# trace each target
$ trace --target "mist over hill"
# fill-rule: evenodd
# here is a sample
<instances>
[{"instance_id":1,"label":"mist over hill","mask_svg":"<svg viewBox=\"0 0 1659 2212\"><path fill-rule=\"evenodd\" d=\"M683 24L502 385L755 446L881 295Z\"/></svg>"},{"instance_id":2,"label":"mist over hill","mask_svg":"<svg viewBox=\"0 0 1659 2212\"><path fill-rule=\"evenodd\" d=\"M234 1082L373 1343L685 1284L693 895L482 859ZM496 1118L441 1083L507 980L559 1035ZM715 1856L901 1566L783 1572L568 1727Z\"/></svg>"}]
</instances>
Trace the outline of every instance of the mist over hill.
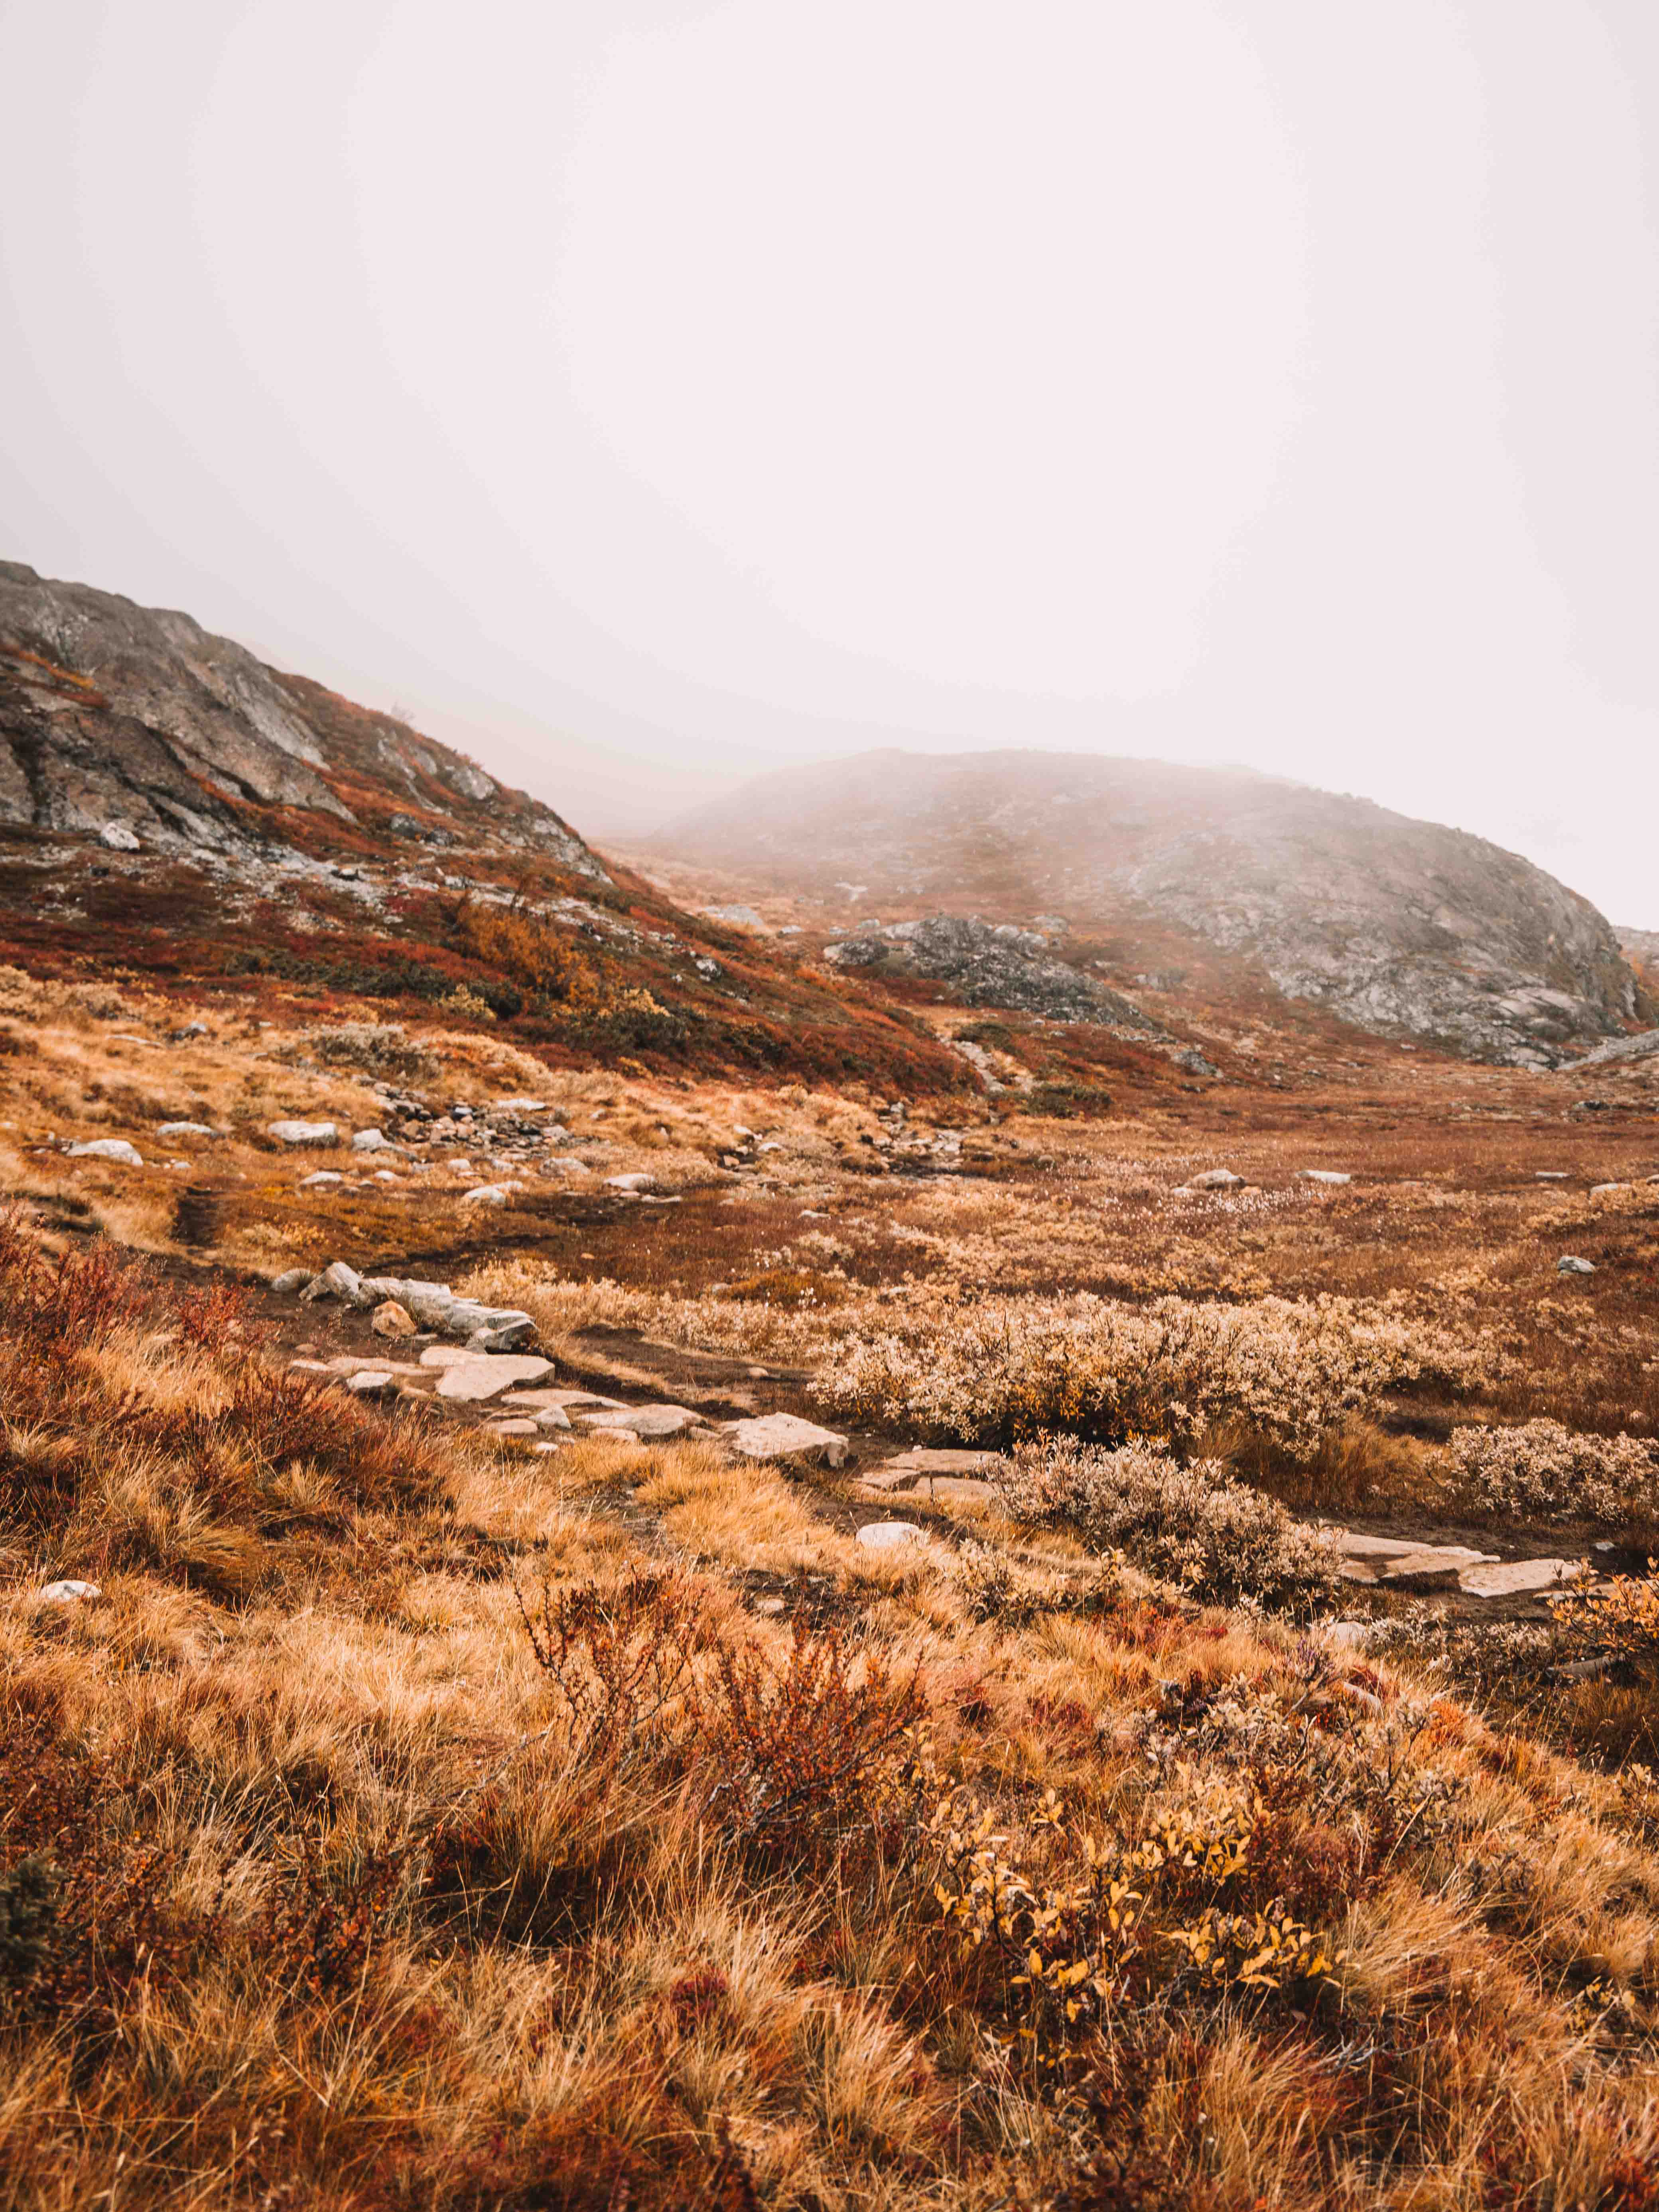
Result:
<instances>
[{"instance_id":1,"label":"mist over hill","mask_svg":"<svg viewBox=\"0 0 1659 2212\"><path fill-rule=\"evenodd\" d=\"M735 883L878 908L893 901L1019 919L1050 913L1080 931L1109 927L1133 942L1137 923L1156 923L1259 965L1285 997L1316 1002L1368 1031L1431 1042L1473 1058L1539 1066L1615 1035L1646 1006L1616 932L1591 903L1526 860L1466 832L1403 817L1370 802L1237 769L1018 750L937 757L886 750L764 776L670 824L648 849L729 873Z\"/></svg>"}]
</instances>

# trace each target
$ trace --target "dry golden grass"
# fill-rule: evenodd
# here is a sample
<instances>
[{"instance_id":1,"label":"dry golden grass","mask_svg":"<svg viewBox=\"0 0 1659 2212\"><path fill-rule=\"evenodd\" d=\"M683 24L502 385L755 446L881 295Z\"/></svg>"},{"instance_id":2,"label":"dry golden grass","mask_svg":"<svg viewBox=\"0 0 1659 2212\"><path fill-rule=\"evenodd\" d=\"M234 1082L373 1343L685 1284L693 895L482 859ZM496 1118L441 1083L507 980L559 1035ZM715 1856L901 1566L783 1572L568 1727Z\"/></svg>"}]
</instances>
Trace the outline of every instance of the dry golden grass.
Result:
<instances>
[{"instance_id":1,"label":"dry golden grass","mask_svg":"<svg viewBox=\"0 0 1659 2212\"><path fill-rule=\"evenodd\" d=\"M185 1345L165 1288L18 1304L27 1249L9 1263L4 1333L7 1589L0 1602L1 2203L654 2206L1246 2205L1650 2206L1659 2150L1659 1838L1642 1778L1599 1774L1434 1691L1409 1659L1366 1662L1270 1621L1204 1608L981 1516L975 1541L1021 1577L1019 1601L989 1615L948 1540L900 1568L862 1565L830 1486L730 1466L706 1449L580 1442L550 1459L373 1412L309 1421L303 1392L247 1413L242 1340ZM994 1853L1009 1932L945 1909L974 1850ZM1245 1966L1257 1930L1309 1929L1317 1972ZM1097 1917L1090 1851L1137 1893L1127 1933ZM46 1574L93 1571L103 1599L66 1607L34 1595ZM1086 1961L1076 2018L1032 1976L1032 1948L1046 1977ZM750 1610L757 1572L785 1596L781 1620ZM1219 1971L1198 1970L1188 1943L1220 1930Z\"/></svg>"},{"instance_id":2,"label":"dry golden grass","mask_svg":"<svg viewBox=\"0 0 1659 2212\"><path fill-rule=\"evenodd\" d=\"M1659 1433L1659 1185L1642 1080L1607 1075L1609 1113L1575 1115L1571 1083L1364 1054L1298 1089L1139 1097L1119 1120L1047 1123L961 1101L932 1117L961 1133L959 1174L914 1176L874 1100L550 1069L489 1035L411 1030L434 1103L527 1092L551 1102L589 1175L549 1176L524 1212L466 1221L445 1170L389 1190L300 1193L300 1176L349 1156L274 1154L259 1133L279 1114L368 1126L381 1111L366 1071L317 1059L299 1000L264 1028L218 1007L0 976L0 1166L70 1287L24 1298L33 1230L8 1247L0 1344L0 2204L532 2208L1357 2207L1644 2210L1659 2201L1659 1798L1650 1662L1541 1693L1575 1631L1449 1632L1407 1615L1362 1660L1321 1629L1198 1605L1077 1544L977 1510L898 1558L860 1552L846 1482L733 1467L711 1449L581 1439L546 1457L410 1412L349 1408L264 1378L258 1302L188 1338L179 1291L201 1269L174 1246L162 1118L200 1119L229 1133L189 1159L229 1194L219 1274L373 1255L532 1308L550 1340L601 1328L817 1370L821 1405L878 1368L898 1431L927 1403L971 1407L988 1316L1030 1346L1059 1314L1093 1315L1030 1419L1120 1372L1099 1348L1167 1302L1204 1351L1180 1421L1137 1401L1133 1419L1301 1508L1428 1522L1480 1507L1455 1484L1454 1428L1547 1418L1609 1437ZM977 1944L945 1905L980 1820L1010 1887ZM1127 1933L1101 1918L1091 1869L1138 1852ZM605 1176L642 1167L684 1195L650 1212L594 1195ZM131 1296L98 1275L97 1222L155 1264ZM1287 1927L1306 1930L1326 1968L1238 1971ZM48 1137L127 1136L143 1170L69 1160ZM1174 1194L1213 1164L1251 1178L1231 1198ZM37 1595L55 1575L95 1578L100 1601L63 1607ZM526 1618L565 1637L560 1667L538 1665ZM1341 1189L1298 1182L1304 1164L1352 1170ZM1563 1249L1595 1259L1595 1277L1558 1278Z\"/></svg>"}]
</instances>

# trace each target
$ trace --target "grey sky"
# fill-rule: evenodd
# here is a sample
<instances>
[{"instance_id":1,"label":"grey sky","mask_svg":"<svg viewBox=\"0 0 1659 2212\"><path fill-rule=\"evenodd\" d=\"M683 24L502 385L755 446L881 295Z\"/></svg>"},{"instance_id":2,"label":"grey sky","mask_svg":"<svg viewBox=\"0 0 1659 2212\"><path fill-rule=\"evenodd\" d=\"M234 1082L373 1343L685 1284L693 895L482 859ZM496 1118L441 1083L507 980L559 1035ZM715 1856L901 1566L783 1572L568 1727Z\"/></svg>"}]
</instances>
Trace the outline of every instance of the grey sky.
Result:
<instances>
[{"instance_id":1,"label":"grey sky","mask_svg":"<svg viewBox=\"0 0 1659 2212\"><path fill-rule=\"evenodd\" d=\"M0 0L0 556L173 606L374 704L398 703L600 836L644 829L741 774L864 745L1021 744L1249 763L1475 830L1531 854L1626 922L1659 927L1659 11L1650 0Z\"/></svg>"}]
</instances>

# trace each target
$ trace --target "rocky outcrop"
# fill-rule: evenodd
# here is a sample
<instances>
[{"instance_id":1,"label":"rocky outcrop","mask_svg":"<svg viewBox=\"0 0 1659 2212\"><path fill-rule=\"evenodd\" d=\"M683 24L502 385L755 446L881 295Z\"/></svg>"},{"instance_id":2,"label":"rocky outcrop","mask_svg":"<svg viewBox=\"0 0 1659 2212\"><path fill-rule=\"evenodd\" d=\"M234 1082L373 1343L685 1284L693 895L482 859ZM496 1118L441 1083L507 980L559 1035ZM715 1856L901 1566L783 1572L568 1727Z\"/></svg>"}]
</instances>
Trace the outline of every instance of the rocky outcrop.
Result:
<instances>
[{"instance_id":1,"label":"rocky outcrop","mask_svg":"<svg viewBox=\"0 0 1659 2212\"><path fill-rule=\"evenodd\" d=\"M980 919L939 915L916 921L884 925L872 917L845 940L825 948L824 959L843 969L921 977L946 984L952 1000L964 1006L1020 1010L1060 1021L1085 1021L1156 1036L1165 1033L1129 1001L1079 969L1052 956L1047 936L1008 924L990 925Z\"/></svg>"},{"instance_id":2,"label":"rocky outcrop","mask_svg":"<svg viewBox=\"0 0 1659 2212\"><path fill-rule=\"evenodd\" d=\"M284 676L180 612L145 609L120 596L42 578L25 564L0 562L0 823L97 836L112 849L228 857L322 836L383 833L436 846L510 843L529 847L592 877L605 873L580 838L547 806L499 787L477 766L393 719L362 709L303 678Z\"/></svg>"},{"instance_id":3,"label":"rocky outcrop","mask_svg":"<svg viewBox=\"0 0 1659 2212\"><path fill-rule=\"evenodd\" d=\"M1545 1066L1613 1037L1645 1012L1638 977L1611 927L1593 906L1527 860L1465 832L1408 818L1370 803L1240 770L1031 752L940 757L888 751L769 776L671 826L654 849L726 873L734 884L877 905L943 897L1006 915L1063 911L1075 934L1110 933L1127 970L1168 968L1172 930L1262 972L1285 997L1316 1002L1362 1028L1504 1063Z\"/></svg>"}]
</instances>

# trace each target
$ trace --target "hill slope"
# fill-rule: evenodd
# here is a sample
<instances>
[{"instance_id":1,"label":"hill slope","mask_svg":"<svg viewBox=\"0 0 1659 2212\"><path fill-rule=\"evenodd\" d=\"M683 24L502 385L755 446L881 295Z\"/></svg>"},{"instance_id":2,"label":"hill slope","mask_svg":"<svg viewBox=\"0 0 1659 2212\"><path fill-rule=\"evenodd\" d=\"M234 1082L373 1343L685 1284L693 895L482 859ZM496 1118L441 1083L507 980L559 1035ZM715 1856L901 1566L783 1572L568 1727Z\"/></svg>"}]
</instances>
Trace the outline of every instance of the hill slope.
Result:
<instances>
[{"instance_id":1,"label":"hill slope","mask_svg":"<svg viewBox=\"0 0 1659 2212\"><path fill-rule=\"evenodd\" d=\"M1409 819L1372 804L1242 771L1027 751L924 757L889 750L773 775L682 818L653 842L653 850L727 872L735 884L859 900L866 909L895 901L1024 918L1046 908L1084 934L1108 927L1133 944L1138 928L1163 951L1169 927L1261 968L1285 996L1315 1002L1367 1030L1429 1041L1468 1056L1519 1065L1550 1065L1571 1048L1603 1041L1642 1012L1636 980L1612 927L1589 902L1526 860L1464 832Z\"/></svg>"},{"instance_id":2,"label":"hill slope","mask_svg":"<svg viewBox=\"0 0 1659 2212\"><path fill-rule=\"evenodd\" d=\"M629 1057L653 1066L849 1077L924 1091L963 1087L969 1073L922 1026L856 982L808 971L780 948L682 911L638 878L601 860L559 815L392 716L367 710L303 678L283 673L183 616L0 562L0 955L38 972L124 969L241 994L443 1003L451 1019L511 1023L515 1037L558 1063Z\"/></svg>"}]
</instances>

